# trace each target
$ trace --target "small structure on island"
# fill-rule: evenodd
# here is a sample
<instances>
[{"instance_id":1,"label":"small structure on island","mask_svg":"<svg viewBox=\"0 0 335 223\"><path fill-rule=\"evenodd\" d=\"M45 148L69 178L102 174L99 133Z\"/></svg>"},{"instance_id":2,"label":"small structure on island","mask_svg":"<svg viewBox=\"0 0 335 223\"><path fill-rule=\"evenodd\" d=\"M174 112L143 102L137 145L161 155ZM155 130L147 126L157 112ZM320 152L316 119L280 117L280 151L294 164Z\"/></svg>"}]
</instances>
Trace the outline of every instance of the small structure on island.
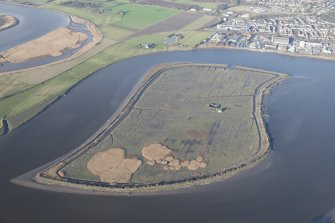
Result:
<instances>
[{"instance_id":1,"label":"small structure on island","mask_svg":"<svg viewBox=\"0 0 335 223\"><path fill-rule=\"evenodd\" d=\"M155 47L157 45L153 43L141 43L139 46L142 48L147 49L151 49Z\"/></svg>"},{"instance_id":2,"label":"small structure on island","mask_svg":"<svg viewBox=\"0 0 335 223\"><path fill-rule=\"evenodd\" d=\"M220 113L221 113L227 109L225 107L221 107L221 104L215 103L210 103L208 107L213 110L215 110Z\"/></svg>"}]
</instances>

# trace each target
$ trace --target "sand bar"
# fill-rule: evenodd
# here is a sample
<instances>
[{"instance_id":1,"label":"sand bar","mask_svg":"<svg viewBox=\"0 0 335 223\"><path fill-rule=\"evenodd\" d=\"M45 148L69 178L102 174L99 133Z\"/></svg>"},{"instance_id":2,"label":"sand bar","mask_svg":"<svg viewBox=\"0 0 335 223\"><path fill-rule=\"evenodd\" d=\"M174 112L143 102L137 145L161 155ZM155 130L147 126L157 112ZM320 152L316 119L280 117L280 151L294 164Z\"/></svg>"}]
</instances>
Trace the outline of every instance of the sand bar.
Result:
<instances>
[{"instance_id":1,"label":"sand bar","mask_svg":"<svg viewBox=\"0 0 335 223\"><path fill-rule=\"evenodd\" d=\"M0 15L0 21L4 21L1 23L0 24L0 31L10 28L14 26L18 23L18 20L14 17L7 15Z\"/></svg>"},{"instance_id":2,"label":"sand bar","mask_svg":"<svg viewBox=\"0 0 335 223\"><path fill-rule=\"evenodd\" d=\"M0 53L0 63L8 62L13 63L21 63L32 59L46 56L50 56L54 57L62 55L64 50L71 49L75 49L80 47L81 45L88 37L85 33L77 32L73 31L68 28L59 28L52 31L43 36L31 41L25 43Z\"/></svg>"}]
</instances>

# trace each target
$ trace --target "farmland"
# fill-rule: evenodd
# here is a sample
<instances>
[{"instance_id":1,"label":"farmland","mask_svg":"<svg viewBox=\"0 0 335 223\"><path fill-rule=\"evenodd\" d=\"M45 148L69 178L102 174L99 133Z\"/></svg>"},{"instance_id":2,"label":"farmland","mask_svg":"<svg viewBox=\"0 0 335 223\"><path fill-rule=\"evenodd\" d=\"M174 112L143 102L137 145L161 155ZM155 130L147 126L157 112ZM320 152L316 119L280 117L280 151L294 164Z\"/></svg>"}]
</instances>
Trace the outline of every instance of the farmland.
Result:
<instances>
[{"instance_id":1,"label":"farmland","mask_svg":"<svg viewBox=\"0 0 335 223\"><path fill-rule=\"evenodd\" d=\"M123 184L127 186L134 185L144 187L152 185L174 183L206 178L219 174L243 164L249 164L256 159L262 157L267 151L269 144L263 123L260 115L261 99L263 92L286 75L243 68L231 68L221 65L184 64L186 65L176 65L162 69L157 73L149 73L147 80L136 94L130 109L122 118L120 123L112 126L99 144L95 144L74 157L68 159L63 164L59 171L60 175L70 179L85 181L99 181L113 185ZM122 171L116 176L121 176L124 167L115 165L111 177L107 178L109 167L103 166L104 154L117 153L123 151L125 155L118 162L127 157L137 164L131 173L125 172L127 177L115 178L115 170ZM212 103L220 105L219 109L208 107ZM98 163L98 167L94 167L92 172L92 162ZM101 162L96 161L97 155ZM109 162L105 165L114 165ZM102 176L98 170L103 171Z\"/></svg>"}]
</instances>

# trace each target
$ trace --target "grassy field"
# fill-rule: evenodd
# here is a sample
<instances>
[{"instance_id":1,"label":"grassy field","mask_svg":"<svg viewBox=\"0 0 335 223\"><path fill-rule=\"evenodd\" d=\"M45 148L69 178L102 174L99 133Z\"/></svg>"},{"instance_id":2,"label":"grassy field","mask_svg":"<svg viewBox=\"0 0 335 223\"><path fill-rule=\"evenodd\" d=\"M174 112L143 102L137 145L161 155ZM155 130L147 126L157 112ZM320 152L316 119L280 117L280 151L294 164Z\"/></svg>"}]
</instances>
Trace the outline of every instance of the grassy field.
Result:
<instances>
[{"instance_id":1,"label":"grassy field","mask_svg":"<svg viewBox=\"0 0 335 223\"><path fill-rule=\"evenodd\" d=\"M102 3L102 7L111 11L107 13L98 13L93 11L89 8L77 8L59 4L63 1L56 1L48 4L43 5L42 7L51 9L55 9L61 11L84 18L100 26L105 26L113 24L126 28L137 30L140 30L159 22L163 20L178 14L177 10L163 8L146 5L139 5L126 3L122 4L115 4L111 5L110 3L103 1Z\"/></svg>"},{"instance_id":2,"label":"grassy field","mask_svg":"<svg viewBox=\"0 0 335 223\"><path fill-rule=\"evenodd\" d=\"M163 32L137 36L133 34L139 31L170 18L182 12L175 10L151 6L131 4L125 0L113 2L107 1L94 1L104 7L112 10L107 13L98 13L92 9L69 7L63 4L64 0L54 0L41 5L38 7L57 10L72 14L83 18L97 24L104 37L103 42L84 54L72 60L61 63L21 72L14 72L0 75L0 117L5 117L11 128L17 127L31 118L54 100L65 91L82 79L98 69L122 59L137 55L169 50L185 50L194 48L195 45L207 37L210 33L197 30L197 29L215 17L209 16L202 16L181 29L168 32ZM168 36L175 33L178 33L184 36L176 45L166 47L163 42ZM151 43L158 45L153 49L143 49L138 46L142 43ZM43 3L43 1L32 1L30 2ZM119 11L126 12L123 16ZM84 0L80 0L80 2L91 2Z\"/></svg>"},{"instance_id":3,"label":"grassy field","mask_svg":"<svg viewBox=\"0 0 335 223\"><path fill-rule=\"evenodd\" d=\"M231 69L226 67L187 65L168 68L145 91L129 114L110 134L106 139L72 162L63 169L67 177L76 179L97 180L97 176L88 171L86 166L88 161L97 153L113 148L124 148L128 156L135 157L142 160L142 164L132 177L131 182L143 185L181 180L215 174L244 161L255 155L259 149L260 138L253 114L253 107L255 90L261 83L272 78L272 74L241 69ZM150 165L141 153L143 147L157 143L166 146L173 151L171 156L180 161L194 160L201 155L208 166L194 171L187 168L182 168L178 170L166 170L160 164ZM209 109L208 104L219 103L226 109L222 113Z\"/></svg>"},{"instance_id":4,"label":"grassy field","mask_svg":"<svg viewBox=\"0 0 335 223\"><path fill-rule=\"evenodd\" d=\"M210 2L203 2L188 0L168 0L168 1L181 3L185 3L189 4L198 5L205 8L215 9L217 5L217 3L213 2L214 3Z\"/></svg>"},{"instance_id":5,"label":"grassy field","mask_svg":"<svg viewBox=\"0 0 335 223\"><path fill-rule=\"evenodd\" d=\"M216 17L212 16L205 15L200 18L194 21L183 28L182 30L189 31L197 30L201 28L214 19L216 19Z\"/></svg>"},{"instance_id":6,"label":"grassy field","mask_svg":"<svg viewBox=\"0 0 335 223\"><path fill-rule=\"evenodd\" d=\"M178 11L170 9L168 9L157 7L145 5L125 4L127 5L122 5L114 7L113 8L114 10L121 11L125 11L126 15L122 16L120 20L115 23L116 24L125 27L134 29L139 30L143 29L151 25L153 25L163 20L173 16L177 14L179 12Z\"/></svg>"}]
</instances>

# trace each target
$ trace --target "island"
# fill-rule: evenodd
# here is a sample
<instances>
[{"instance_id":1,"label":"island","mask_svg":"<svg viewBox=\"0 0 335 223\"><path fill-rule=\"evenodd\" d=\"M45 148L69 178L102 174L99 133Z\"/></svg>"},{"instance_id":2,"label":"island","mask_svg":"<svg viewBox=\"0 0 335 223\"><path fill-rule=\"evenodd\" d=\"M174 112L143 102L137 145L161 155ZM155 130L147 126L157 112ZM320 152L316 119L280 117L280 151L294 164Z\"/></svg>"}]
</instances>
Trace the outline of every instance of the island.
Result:
<instances>
[{"instance_id":1,"label":"island","mask_svg":"<svg viewBox=\"0 0 335 223\"><path fill-rule=\"evenodd\" d=\"M227 65L207 64L163 64L151 69L146 75L142 84L138 85L136 90L118 114L112 117L110 122L91 142L75 151L68 157L37 174L33 179L39 183L52 185L52 187L63 186L97 191L114 192L142 192L172 189L206 183L225 178L257 164L265 155L270 147L270 143L262 116L262 99L264 94L268 93L272 86L288 77L284 74L242 67L231 67Z\"/></svg>"},{"instance_id":2,"label":"island","mask_svg":"<svg viewBox=\"0 0 335 223\"><path fill-rule=\"evenodd\" d=\"M9 15L0 15L0 31L13 27L18 24L18 20L14 17Z\"/></svg>"}]
</instances>

